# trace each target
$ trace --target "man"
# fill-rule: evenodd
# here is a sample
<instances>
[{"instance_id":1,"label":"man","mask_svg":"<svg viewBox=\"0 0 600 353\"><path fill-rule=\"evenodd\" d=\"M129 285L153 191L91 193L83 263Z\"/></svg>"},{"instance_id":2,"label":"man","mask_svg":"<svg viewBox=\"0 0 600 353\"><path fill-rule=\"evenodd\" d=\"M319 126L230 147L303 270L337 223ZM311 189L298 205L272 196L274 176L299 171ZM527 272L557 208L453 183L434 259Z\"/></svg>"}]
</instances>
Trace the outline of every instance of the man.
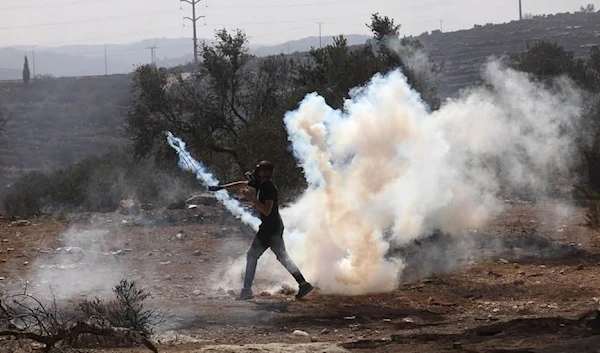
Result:
<instances>
[{"instance_id":1,"label":"man","mask_svg":"<svg viewBox=\"0 0 600 353\"><path fill-rule=\"evenodd\" d=\"M240 181L208 188L212 191L227 189L242 190L244 195L256 208L260 212L261 224L247 255L247 261L244 286L237 300L247 300L253 298L251 287L254 278L258 260L263 253L269 248L273 251L280 263L287 269L297 282L299 286L299 290L296 296L297 299L302 299L314 289L305 279L286 251L283 239L284 224L279 213L278 190L271 179L274 171L274 165L267 161L262 161L257 166L249 181ZM248 190L248 186L255 188L257 192L256 196Z\"/></svg>"}]
</instances>

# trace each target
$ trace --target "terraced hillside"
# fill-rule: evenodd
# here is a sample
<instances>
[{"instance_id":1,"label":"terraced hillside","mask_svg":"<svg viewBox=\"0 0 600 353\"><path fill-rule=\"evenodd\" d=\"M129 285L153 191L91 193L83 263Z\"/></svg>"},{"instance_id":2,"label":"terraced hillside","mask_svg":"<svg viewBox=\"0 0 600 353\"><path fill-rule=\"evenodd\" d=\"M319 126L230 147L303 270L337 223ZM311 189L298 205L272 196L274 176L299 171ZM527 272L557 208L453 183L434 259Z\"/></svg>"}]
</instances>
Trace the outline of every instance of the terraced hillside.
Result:
<instances>
[{"instance_id":1,"label":"terraced hillside","mask_svg":"<svg viewBox=\"0 0 600 353\"><path fill-rule=\"evenodd\" d=\"M14 115L6 127L6 135L0 141L0 179L9 180L25 171L35 170L44 171L63 167L88 156L106 152L127 143L123 130L124 118L130 102L131 78L127 75L114 75L116 76L80 78L51 78L33 81L27 86L20 82L3 82L0 86L0 95L5 106Z\"/></svg>"},{"instance_id":2,"label":"terraced hillside","mask_svg":"<svg viewBox=\"0 0 600 353\"><path fill-rule=\"evenodd\" d=\"M440 85L440 95L444 97L450 96L479 80L481 67L492 56L500 56L525 50L528 43L532 44L541 40L556 42L567 49L574 52L580 57L588 55L591 46L600 45L600 12L590 13L558 14L495 25L476 25L473 29L447 33L442 33L438 31L419 37L433 60L444 63L444 69Z\"/></svg>"},{"instance_id":3,"label":"terraced hillside","mask_svg":"<svg viewBox=\"0 0 600 353\"><path fill-rule=\"evenodd\" d=\"M16 116L8 125L6 138L0 140L0 187L4 187L7 181L28 170L51 170L65 166L88 156L104 152L127 143L123 129L123 122L130 101L131 75L113 75L107 76L72 78L49 78L32 82L30 86L25 86L20 81L0 82L0 98ZM472 29L448 33L434 32L419 37L433 60L444 63L439 92L440 96L447 97L476 82L483 65L490 56L497 56L522 51L528 44L541 40L555 41L582 56L587 55L591 46L600 44L600 13L559 14L496 25L476 26ZM294 58L301 58L303 54L295 54Z\"/></svg>"}]
</instances>

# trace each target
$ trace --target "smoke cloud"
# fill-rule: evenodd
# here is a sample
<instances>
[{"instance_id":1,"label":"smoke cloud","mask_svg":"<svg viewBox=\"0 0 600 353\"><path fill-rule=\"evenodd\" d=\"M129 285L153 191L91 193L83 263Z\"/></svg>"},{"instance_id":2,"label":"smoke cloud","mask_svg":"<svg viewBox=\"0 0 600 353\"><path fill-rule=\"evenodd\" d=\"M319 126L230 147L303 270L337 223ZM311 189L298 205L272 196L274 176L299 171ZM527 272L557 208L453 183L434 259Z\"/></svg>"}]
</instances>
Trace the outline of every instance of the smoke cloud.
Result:
<instances>
[{"instance_id":1,"label":"smoke cloud","mask_svg":"<svg viewBox=\"0 0 600 353\"><path fill-rule=\"evenodd\" d=\"M554 176L568 171L574 147L575 127L581 113L581 96L567 81L557 82L555 89L549 90L529 80L527 75L504 67L497 62L488 64L484 74L485 85L462 93L460 98L446 102L440 110L430 113L418 94L407 84L405 76L398 71L376 76L364 87L353 90L342 111L332 109L316 94L307 95L296 111L287 113L284 120L295 155L304 170L309 187L300 199L282 212L287 229L288 248L308 278L316 282L322 290L333 293L356 294L393 290L402 277L403 259L386 259L390 246L398 247L438 230L451 234L459 234L480 226L501 211L500 193L515 192L543 194Z\"/></svg>"},{"instance_id":2,"label":"smoke cloud","mask_svg":"<svg viewBox=\"0 0 600 353\"><path fill-rule=\"evenodd\" d=\"M109 294L113 286L121 279L129 275L129 269L117 260L116 256L112 255L108 245L115 246L123 246L123 241L115 242L114 237L108 240L111 232L108 228L96 227L89 229L80 229L76 227L72 227L59 235L61 247L54 249L46 249L47 254L39 256L33 264L31 280L27 291L37 296L41 299L50 300L54 297L58 299L71 299L85 295L104 295Z\"/></svg>"},{"instance_id":3,"label":"smoke cloud","mask_svg":"<svg viewBox=\"0 0 600 353\"><path fill-rule=\"evenodd\" d=\"M581 115L582 97L567 80L557 80L551 90L532 81L527 75L507 68L495 61L487 65L483 75L484 85L464 91L458 98L445 102L439 110L432 112L400 71L374 76L367 85L353 89L342 110L334 110L317 94L308 94L297 110L286 113L284 120L294 154L303 170L309 187L298 200L281 211L286 228L285 237L288 250L307 278L325 292L354 295L395 290L407 265L402 258L389 256L393 250L436 232L459 236L483 225L502 210L501 198L511 194L542 196L553 179L569 172L575 147L576 129ZM169 134L169 143L179 152L181 168L192 171L207 185L219 184L212 175L186 152L183 142ZM258 271L256 279L267 280L269 287L278 282L292 284L292 279L268 252L258 265L270 271ZM226 271L219 274L220 283L228 287L240 284L244 265L243 258L238 258ZM232 212L256 228L259 221L230 199L225 191L216 194ZM456 264L458 260L435 261L424 255L422 267L430 271L441 264ZM466 239L461 243L467 252L472 242ZM458 256L455 248L452 252L441 256Z\"/></svg>"}]
</instances>

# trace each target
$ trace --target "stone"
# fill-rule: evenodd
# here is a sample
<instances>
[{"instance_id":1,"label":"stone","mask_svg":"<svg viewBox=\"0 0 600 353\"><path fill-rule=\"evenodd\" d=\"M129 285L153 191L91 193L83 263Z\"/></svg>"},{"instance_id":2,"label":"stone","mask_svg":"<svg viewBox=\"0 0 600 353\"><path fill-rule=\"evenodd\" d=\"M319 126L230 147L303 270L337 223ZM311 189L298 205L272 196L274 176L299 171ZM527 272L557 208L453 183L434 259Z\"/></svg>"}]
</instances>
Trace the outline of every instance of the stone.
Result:
<instances>
[{"instance_id":1,"label":"stone","mask_svg":"<svg viewBox=\"0 0 600 353\"><path fill-rule=\"evenodd\" d=\"M27 220L18 220L11 222L11 224L9 225L13 226L22 227L31 225L31 222Z\"/></svg>"},{"instance_id":2,"label":"stone","mask_svg":"<svg viewBox=\"0 0 600 353\"><path fill-rule=\"evenodd\" d=\"M212 206L216 204L217 204L218 200L211 194L199 194L191 197L186 200L187 204L208 206Z\"/></svg>"},{"instance_id":3,"label":"stone","mask_svg":"<svg viewBox=\"0 0 600 353\"><path fill-rule=\"evenodd\" d=\"M321 342L319 343L291 344L276 343L262 344L250 344L242 346L230 345L217 345L204 347L197 353L349 353L349 351L342 348L333 343L327 343Z\"/></svg>"},{"instance_id":4,"label":"stone","mask_svg":"<svg viewBox=\"0 0 600 353\"><path fill-rule=\"evenodd\" d=\"M186 205L185 201L177 201L169 204L167 207L168 210L179 210L184 209Z\"/></svg>"},{"instance_id":5,"label":"stone","mask_svg":"<svg viewBox=\"0 0 600 353\"><path fill-rule=\"evenodd\" d=\"M294 330L292 334L296 336L300 336L307 337L311 336L306 332L301 330Z\"/></svg>"}]
</instances>

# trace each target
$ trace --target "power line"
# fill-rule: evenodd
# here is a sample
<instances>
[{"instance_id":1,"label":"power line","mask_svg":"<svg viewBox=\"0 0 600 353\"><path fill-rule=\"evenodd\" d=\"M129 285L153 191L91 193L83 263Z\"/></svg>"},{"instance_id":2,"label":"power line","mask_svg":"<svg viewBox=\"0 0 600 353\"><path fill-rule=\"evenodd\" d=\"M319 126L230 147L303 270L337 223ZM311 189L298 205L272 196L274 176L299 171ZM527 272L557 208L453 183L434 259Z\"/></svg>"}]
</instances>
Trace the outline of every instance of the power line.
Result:
<instances>
[{"instance_id":1,"label":"power line","mask_svg":"<svg viewBox=\"0 0 600 353\"><path fill-rule=\"evenodd\" d=\"M141 13L136 14L118 15L97 18L93 19L81 20L66 21L62 22L46 23L30 25L8 26L0 27L0 30L31 28L40 27L53 26L68 25L77 24L92 23L106 20L122 18L128 18L144 16L164 15L166 11L155 11L151 12Z\"/></svg>"},{"instance_id":2,"label":"power line","mask_svg":"<svg viewBox=\"0 0 600 353\"><path fill-rule=\"evenodd\" d=\"M73 6L89 4L90 3L97 3L97 0L82 0L78 1L71 2L53 3L46 3L34 5L21 6L9 7L4 7L0 8L0 11L25 10L28 9L35 9L53 7L51 8ZM103 2L116 1L121 1L119 0L103 0Z\"/></svg>"},{"instance_id":3,"label":"power line","mask_svg":"<svg viewBox=\"0 0 600 353\"><path fill-rule=\"evenodd\" d=\"M154 45L147 48L145 49L150 49L151 51L151 63L154 67L156 64L156 57L155 52L157 47L155 46L157 45Z\"/></svg>"},{"instance_id":4,"label":"power line","mask_svg":"<svg viewBox=\"0 0 600 353\"><path fill-rule=\"evenodd\" d=\"M204 16L196 16L196 5L202 1L200 0L180 0L180 4L184 2L191 4L192 8L192 17L183 17L189 20L193 23L193 43L194 49L193 47L194 59L194 72L198 66L198 54L197 33L197 29L196 22L202 18L207 18Z\"/></svg>"},{"instance_id":5,"label":"power line","mask_svg":"<svg viewBox=\"0 0 600 353\"><path fill-rule=\"evenodd\" d=\"M522 0L519 0L519 20L522 20L523 19L522 10Z\"/></svg>"},{"instance_id":6,"label":"power line","mask_svg":"<svg viewBox=\"0 0 600 353\"><path fill-rule=\"evenodd\" d=\"M352 3L361 2L367 2L367 0L343 0L339 1L333 1L313 2L290 4L266 5L240 6L224 6L210 7L211 12L212 11L216 10L219 11L243 10L256 9L284 8L302 7L307 6L315 6L332 5Z\"/></svg>"}]
</instances>

